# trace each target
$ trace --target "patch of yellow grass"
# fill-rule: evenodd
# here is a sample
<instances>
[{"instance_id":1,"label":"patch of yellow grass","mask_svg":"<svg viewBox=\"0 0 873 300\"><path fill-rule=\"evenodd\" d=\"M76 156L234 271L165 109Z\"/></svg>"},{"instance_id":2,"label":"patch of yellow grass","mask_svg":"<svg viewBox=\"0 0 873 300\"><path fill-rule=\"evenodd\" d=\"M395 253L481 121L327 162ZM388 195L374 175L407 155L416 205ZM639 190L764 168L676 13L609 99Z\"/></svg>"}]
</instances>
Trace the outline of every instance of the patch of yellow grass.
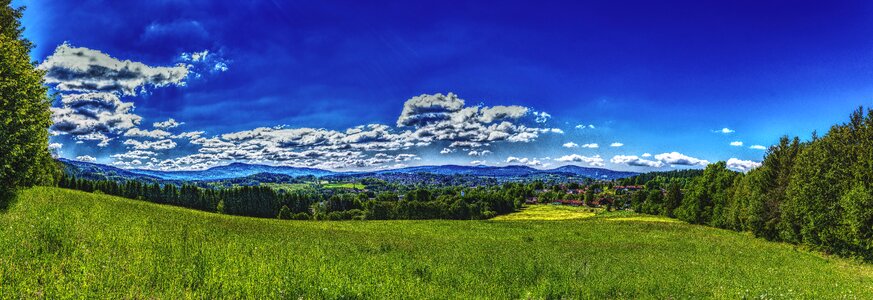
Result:
<instances>
[{"instance_id":1,"label":"patch of yellow grass","mask_svg":"<svg viewBox=\"0 0 873 300\"><path fill-rule=\"evenodd\" d=\"M595 215L595 209L586 207L560 206L558 205L531 205L519 212L495 217L491 220L504 221L535 220L564 220L588 218Z\"/></svg>"},{"instance_id":2,"label":"patch of yellow grass","mask_svg":"<svg viewBox=\"0 0 873 300\"><path fill-rule=\"evenodd\" d=\"M632 216L628 217L624 217L606 218L606 220L615 221L626 221L647 222L652 222L675 223L680 223L681 221L674 219L664 217L648 216Z\"/></svg>"}]
</instances>

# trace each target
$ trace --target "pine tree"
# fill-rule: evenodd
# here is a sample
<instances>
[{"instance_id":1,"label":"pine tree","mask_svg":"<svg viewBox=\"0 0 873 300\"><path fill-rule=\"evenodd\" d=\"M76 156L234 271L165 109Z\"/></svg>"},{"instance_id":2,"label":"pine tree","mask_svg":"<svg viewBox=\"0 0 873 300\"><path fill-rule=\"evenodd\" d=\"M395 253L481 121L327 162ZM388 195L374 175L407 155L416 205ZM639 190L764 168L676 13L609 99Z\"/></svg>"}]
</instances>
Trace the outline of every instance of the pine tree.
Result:
<instances>
[{"instance_id":1,"label":"pine tree","mask_svg":"<svg viewBox=\"0 0 873 300\"><path fill-rule=\"evenodd\" d=\"M37 70L30 60L29 52L32 47L31 43L22 37L22 28L19 20L23 12L23 8L11 8L11 0L0 0L0 59L0 202L6 202L2 199L10 196L18 188L41 184L49 184L54 181L54 177L59 175L58 169L48 150L48 128L51 124L50 100L47 89L43 84L43 72Z\"/></svg>"}]
</instances>

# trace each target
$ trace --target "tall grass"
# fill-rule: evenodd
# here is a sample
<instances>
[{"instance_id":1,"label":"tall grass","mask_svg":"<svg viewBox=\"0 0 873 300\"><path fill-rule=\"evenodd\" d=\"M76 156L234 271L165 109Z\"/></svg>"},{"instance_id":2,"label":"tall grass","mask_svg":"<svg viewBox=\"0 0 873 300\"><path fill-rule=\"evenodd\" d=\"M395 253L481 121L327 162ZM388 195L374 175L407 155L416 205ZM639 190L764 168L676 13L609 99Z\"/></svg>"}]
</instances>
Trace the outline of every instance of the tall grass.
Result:
<instances>
[{"instance_id":1,"label":"tall grass","mask_svg":"<svg viewBox=\"0 0 873 300\"><path fill-rule=\"evenodd\" d=\"M614 222L615 218L636 217L640 215L606 215L568 220L474 221L355 221L333 222L285 221L226 216L112 197L52 188L36 188L23 192L8 210L0 214L0 297L5 298L323 298L782 298L873 298L873 267L802 251L786 244L772 243L734 232L680 223L654 222L648 219Z\"/></svg>"}]
</instances>

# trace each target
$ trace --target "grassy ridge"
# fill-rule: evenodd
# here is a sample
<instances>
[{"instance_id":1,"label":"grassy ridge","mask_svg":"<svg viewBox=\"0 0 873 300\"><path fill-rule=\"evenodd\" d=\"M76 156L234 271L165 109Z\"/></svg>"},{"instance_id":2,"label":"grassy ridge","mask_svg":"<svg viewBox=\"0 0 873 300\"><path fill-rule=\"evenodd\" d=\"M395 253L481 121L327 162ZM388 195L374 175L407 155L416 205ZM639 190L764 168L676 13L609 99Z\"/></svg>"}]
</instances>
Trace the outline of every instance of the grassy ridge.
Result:
<instances>
[{"instance_id":1,"label":"grassy ridge","mask_svg":"<svg viewBox=\"0 0 873 300\"><path fill-rule=\"evenodd\" d=\"M772 243L734 232L680 223L658 222L656 218L633 215L609 215L570 220L476 221L364 221L330 222L283 221L224 216L118 198L52 188L29 189L5 212L0 213L0 294L5 298L32 297L157 298L278 298L302 296L306 298L539 298L556 297L579 298L738 298L742 297L797 298L873 298L873 267L862 265L798 250L789 245Z\"/></svg>"}]
</instances>

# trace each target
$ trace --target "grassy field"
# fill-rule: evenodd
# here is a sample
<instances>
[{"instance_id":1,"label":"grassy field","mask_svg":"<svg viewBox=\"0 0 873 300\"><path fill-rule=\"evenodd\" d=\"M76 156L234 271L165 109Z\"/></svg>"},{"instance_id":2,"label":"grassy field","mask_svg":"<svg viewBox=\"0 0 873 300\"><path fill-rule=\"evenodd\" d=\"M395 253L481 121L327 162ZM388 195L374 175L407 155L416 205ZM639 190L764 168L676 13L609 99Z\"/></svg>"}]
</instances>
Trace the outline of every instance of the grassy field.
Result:
<instances>
[{"instance_id":1,"label":"grassy field","mask_svg":"<svg viewBox=\"0 0 873 300\"><path fill-rule=\"evenodd\" d=\"M323 188L333 189L337 188L354 189L364 189L367 187L363 184L357 183L333 183L329 184L324 184Z\"/></svg>"},{"instance_id":2,"label":"grassy field","mask_svg":"<svg viewBox=\"0 0 873 300\"><path fill-rule=\"evenodd\" d=\"M592 217L600 210L586 207L561 206L557 205L534 205L526 208L519 212L507 215L498 216L492 219L498 221L510 221L533 220L565 220L580 219Z\"/></svg>"},{"instance_id":3,"label":"grassy field","mask_svg":"<svg viewBox=\"0 0 873 300\"><path fill-rule=\"evenodd\" d=\"M113 197L51 188L28 189L0 217L0 297L7 298L406 298L800 298L828 299L843 298L873 299L873 267L796 249L789 245L768 242L738 233L626 213L608 213L566 220L548 215L544 209L563 215L562 208L534 207L519 214L541 214L540 220L509 217L488 221L354 221L336 222L284 221L225 216Z\"/></svg>"},{"instance_id":4,"label":"grassy field","mask_svg":"<svg viewBox=\"0 0 873 300\"><path fill-rule=\"evenodd\" d=\"M276 190L295 191L308 189L312 189L312 185L308 183L263 183L260 185L264 186L269 187Z\"/></svg>"}]
</instances>

